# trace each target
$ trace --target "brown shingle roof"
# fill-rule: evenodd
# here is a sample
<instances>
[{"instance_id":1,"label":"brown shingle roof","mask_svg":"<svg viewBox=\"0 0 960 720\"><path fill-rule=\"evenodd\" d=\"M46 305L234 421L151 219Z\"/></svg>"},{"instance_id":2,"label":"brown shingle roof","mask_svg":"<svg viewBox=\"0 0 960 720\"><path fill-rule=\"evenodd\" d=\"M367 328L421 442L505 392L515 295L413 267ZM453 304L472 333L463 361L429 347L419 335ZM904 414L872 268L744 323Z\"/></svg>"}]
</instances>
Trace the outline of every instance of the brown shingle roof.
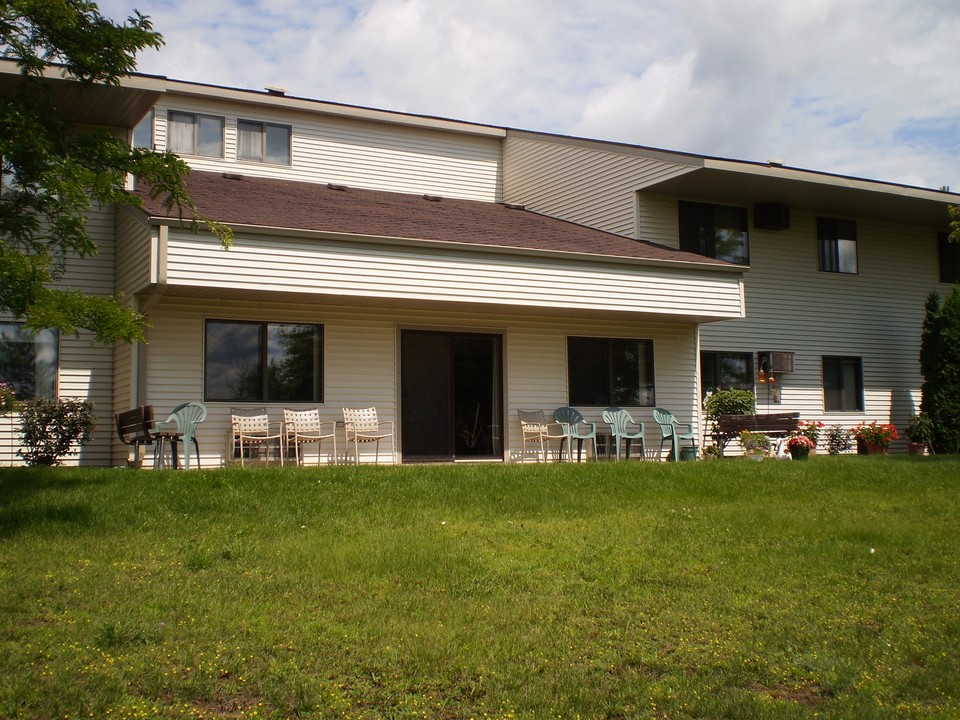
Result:
<instances>
[{"instance_id":1,"label":"brown shingle roof","mask_svg":"<svg viewBox=\"0 0 960 720\"><path fill-rule=\"evenodd\" d=\"M283 180L194 171L187 179L188 191L202 214L229 225L248 225L368 236L427 240L522 249L583 253L617 257L679 262L728 267L727 263L567 222L504 204L349 188ZM142 198L148 215L159 218L176 217L163 208L160 200L151 200L143 187L133 192Z\"/></svg>"}]
</instances>

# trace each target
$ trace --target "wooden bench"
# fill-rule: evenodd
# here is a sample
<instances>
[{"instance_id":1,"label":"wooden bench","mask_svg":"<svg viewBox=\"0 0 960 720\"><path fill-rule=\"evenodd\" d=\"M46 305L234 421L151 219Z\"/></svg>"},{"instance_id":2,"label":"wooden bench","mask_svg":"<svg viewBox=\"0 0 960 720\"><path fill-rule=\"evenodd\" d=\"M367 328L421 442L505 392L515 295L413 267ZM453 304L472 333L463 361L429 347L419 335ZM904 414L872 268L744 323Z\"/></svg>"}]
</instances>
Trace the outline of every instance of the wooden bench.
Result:
<instances>
[{"instance_id":1,"label":"wooden bench","mask_svg":"<svg viewBox=\"0 0 960 720\"><path fill-rule=\"evenodd\" d=\"M716 423L715 438L722 453L725 446L729 441L736 438L742 430L777 437L782 437L798 431L800 422L800 412L788 412L786 413L744 414L719 415Z\"/></svg>"},{"instance_id":2,"label":"wooden bench","mask_svg":"<svg viewBox=\"0 0 960 720\"><path fill-rule=\"evenodd\" d=\"M183 434L178 432L157 431L153 405L145 405L115 415L115 420L117 432L120 442L134 447L134 459L127 462L132 466L138 468L142 467L141 446L151 446L156 442L162 446L162 442L169 442L172 446L173 467L177 468L177 450L176 445ZM154 467L158 468L162 466L161 450L159 446L154 453Z\"/></svg>"}]
</instances>

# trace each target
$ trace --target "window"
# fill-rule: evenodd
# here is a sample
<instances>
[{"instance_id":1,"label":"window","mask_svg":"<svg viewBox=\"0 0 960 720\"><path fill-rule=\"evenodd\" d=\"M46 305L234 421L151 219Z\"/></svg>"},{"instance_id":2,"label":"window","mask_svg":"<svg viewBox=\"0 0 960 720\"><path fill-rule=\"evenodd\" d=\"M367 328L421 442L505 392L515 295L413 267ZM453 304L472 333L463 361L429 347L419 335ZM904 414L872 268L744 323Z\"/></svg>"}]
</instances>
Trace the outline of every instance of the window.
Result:
<instances>
[{"instance_id":1,"label":"window","mask_svg":"<svg viewBox=\"0 0 960 720\"><path fill-rule=\"evenodd\" d=\"M0 381L11 385L18 400L27 400L42 397L57 397L58 348L58 333L53 330L43 330L35 335L25 329L21 323L7 322L0 322Z\"/></svg>"},{"instance_id":2,"label":"window","mask_svg":"<svg viewBox=\"0 0 960 720\"><path fill-rule=\"evenodd\" d=\"M754 361L752 353L703 351L700 356L701 366L701 388L703 393L723 389L754 390Z\"/></svg>"},{"instance_id":3,"label":"window","mask_svg":"<svg viewBox=\"0 0 960 720\"><path fill-rule=\"evenodd\" d=\"M323 349L323 327L319 325L216 320L206 322L204 367L205 379L205 397L206 401L275 402L323 401L322 365Z\"/></svg>"},{"instance_id":4,"label":"window","mask_svg":"<svg viewBox=\"0 0 960 720\"><path fill-rule=\"evenodd\" d=\"M172 111L168 115L168 126L167 149L175 153L219 158L223 157L224 138L224 118Z\"/></svg>"},{"instance_id":5,"label":"window","mask_svg":"<svg viewBox=\"0 0 960 720\"><path fill-rule=\"evenodd\" d=\"M857 257L856 221L828 218L817 218L819 269L825 272L830 272L856 274L858 270Z\"/></svg>"},{"instance_id":6,"label":"window","mask_svg":"<svg viewBox=\"0 0 960 720\"><path fill-rule=\"evenodd\" d=\"M653 340L645 340L569 337L568 344L569 400L572 405L589 406L651 406L655 405L653 358Z\"/></svg>"},{"instance_id":7,"label":"window","mask_svg":"<svg viewBox=\"0 0 960 720\"><path fill-rule=\"evenodd\" d=\"M852 412L864 410L862 358L858 357L824 356L822 362L824 401L824 410L828 412Z\"/></svg>"},{"instance_id":8,"label":"window","mask_svg":"<svg viewBox=\"0 0 960 720\"><path fill-rule=\"evenodd\" d=\"M133 148L143 148L152 150L154 146L154 111L150 110L147 114L133 130Z\"/></svg>"},{"instance_id":9,"label":"window","mask_svg":"<svg viewBox=\"0 0 960 720\"><path fill-rule=\"evenodd\" d=\"M678 201L680 246L682 250L738 264L749 264L749 247L747 213L746 208L682 201Z\"/></svg>"},{"instance_id":10,"label":"window","mask_svg":"<svg viewBox=\"0 0 960 720\"><path fill-rule=\"evenodd\" d=\"M237 127L238 131L237 156L239 160L245 160L281 164L290 164L291 150L291 128L287 126L240 120Z\"/></svg>"},{"instance_id":11,"label":"window","mask_svg":"<svg viewBox=\"0 0 960 720\"><path fill-rule=\"evenodd\" d=\"M960 243L951 243L948 239L948 233L942 231L938 236L939 259L940 275L940 282L947 283L960 283Z\"/></svg>"}]
</instances>

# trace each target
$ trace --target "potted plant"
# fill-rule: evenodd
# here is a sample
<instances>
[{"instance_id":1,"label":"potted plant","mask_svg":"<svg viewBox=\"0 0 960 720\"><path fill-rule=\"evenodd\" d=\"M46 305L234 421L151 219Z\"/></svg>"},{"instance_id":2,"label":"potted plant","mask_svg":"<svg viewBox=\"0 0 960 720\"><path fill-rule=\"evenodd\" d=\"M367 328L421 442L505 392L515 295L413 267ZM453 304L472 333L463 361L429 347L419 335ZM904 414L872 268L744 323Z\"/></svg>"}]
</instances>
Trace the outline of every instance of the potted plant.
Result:
<instances>
[{"instance_id":1,"label":"potted plant","mask_svg":"<svg viewBox=\"0 0 960 720\"><path fill-rule=\"evenodd\" d=\"M801 421L794 436L803 436L810 440L810 445L803 444L808 450L814 453L820 437L824 424L822 421Z\"/></svg>"},{"instance_id":2,"label":"potted plant","mask_svg":"<svg viewBox=\"0 0 960 720\"><path fill-rule=\"evenodd\" d=\"M922 455L932 442L933 432L933 424L929 415L923 412L911 417L906 428L906 434L909 441L908 446L908 450L911 454Z\"/></svg>"},{"instance_id":3,"label":"potted plant","mask_svg":"<svg viewBox=\"0 0 960 720\"><path fill-rule=\"evenodd\" d=\"M770 446L770 440L765 434L744 430L739 433L740 442L744 452L744 457L753 460L762 460L764 456L768 453Z\"/></svg>"},{"instance_id":4,"label":"potted plant","mask_svg":"<svg viewBox=\"0 0 960 720\"><path fill-rule=\"evenodd\" d=\"M870 423L861 423L852 429L851 433L858 443L862 445L866 454L886 454L892 441L900 438L894 425L887 423L879 423L875 421Z\"/></svg>"},{"instance_id":5,"label":"potted plant","mask_svg":"<svg viewBox=\"0 0 960 720\"><path fill-rule=\"evenodd\" d=\"M797 460L807 460L812 449L816 446L816 442L812 440L806 435L799 432L792 435L787 442L787 448L791 455L792 459Z\"/></svg>"}]
</instances>

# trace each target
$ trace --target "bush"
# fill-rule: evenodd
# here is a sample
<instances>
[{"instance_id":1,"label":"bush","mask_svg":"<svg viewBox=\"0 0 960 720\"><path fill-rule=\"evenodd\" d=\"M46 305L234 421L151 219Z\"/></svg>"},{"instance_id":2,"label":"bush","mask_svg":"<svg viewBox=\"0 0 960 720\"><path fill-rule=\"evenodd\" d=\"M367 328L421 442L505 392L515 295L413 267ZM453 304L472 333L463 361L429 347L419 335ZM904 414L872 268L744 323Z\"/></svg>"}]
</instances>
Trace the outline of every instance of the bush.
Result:
<instances>
[{"instance_id":1,"label":"bush","mask_svg":"<svg viewBox=\"0 0 960 720\"><path fill-rule=\"evenodd\" d=\"M716 420L720 415L735 414L749 414L755 412L755 397L753 393L746 390L728 389L714 392L706 398L704 405L709 419Z\"/></svg>"},{"instance_id":2,"label":"bush","mask_svg":"<svg viewBox=\"0 0 960 720\"><path fill-rule=\"evenodd\" d=\"M89 441L95 429L92 403L84 400L59 398L55 399L37 399L24 402L21 408L21 441L25 448L17 451L29 467L60 465L62 457L79 452L78 447Z\"/></svg>"},{"instance_id":3,"label":"bush","mask_svg":"<svg viewBox=\"0 0 960 720\"><path fill-rule=\"evenodd\" d=\"M705 399L704 404L708 419L711 423L711 429L710 433L714 444L718 449L721 456L728 440L718 433L717 420L721 415L738 414L749 414L755 412L755 406L756 400L754 394L750 391L734 389L723 389L712 393Z\"/></svg>"},{"instance_id":4,"label":"bush","mask_svg":"<svg viewBox=\"0 0 960 720\"><path fill-rule=\"evenodd\" d=\"M929 417L932 427L930 446L935 453L960 453L960 287L955 286L942 304L938 295L934 293L927 297L925 317L922 328L920 361L923 378L921 411Z\"/></svg>"},{"instance_id":5,"label":"bush","mask_svg":"<svg viewBox=\"0 0 960 720\"><path fill-rule=\"evenodd\" d=\"M922 412L911 417L906 429L906 434L910 442L927 446L931 444L933 436L933 425L929 417L926 413Z\"/></svg>"},{"instance_id":6,"label":"bush","mask_svg":"<svg viewBox=\"0 0 960 720\"><path fill-rule=\"evenodd\" d=\"M848 429L838 424L827 429L825 433L828 451L829 455L838 455L851 449L853 446L851 435Z\"/></svg>"}]
</instances>

